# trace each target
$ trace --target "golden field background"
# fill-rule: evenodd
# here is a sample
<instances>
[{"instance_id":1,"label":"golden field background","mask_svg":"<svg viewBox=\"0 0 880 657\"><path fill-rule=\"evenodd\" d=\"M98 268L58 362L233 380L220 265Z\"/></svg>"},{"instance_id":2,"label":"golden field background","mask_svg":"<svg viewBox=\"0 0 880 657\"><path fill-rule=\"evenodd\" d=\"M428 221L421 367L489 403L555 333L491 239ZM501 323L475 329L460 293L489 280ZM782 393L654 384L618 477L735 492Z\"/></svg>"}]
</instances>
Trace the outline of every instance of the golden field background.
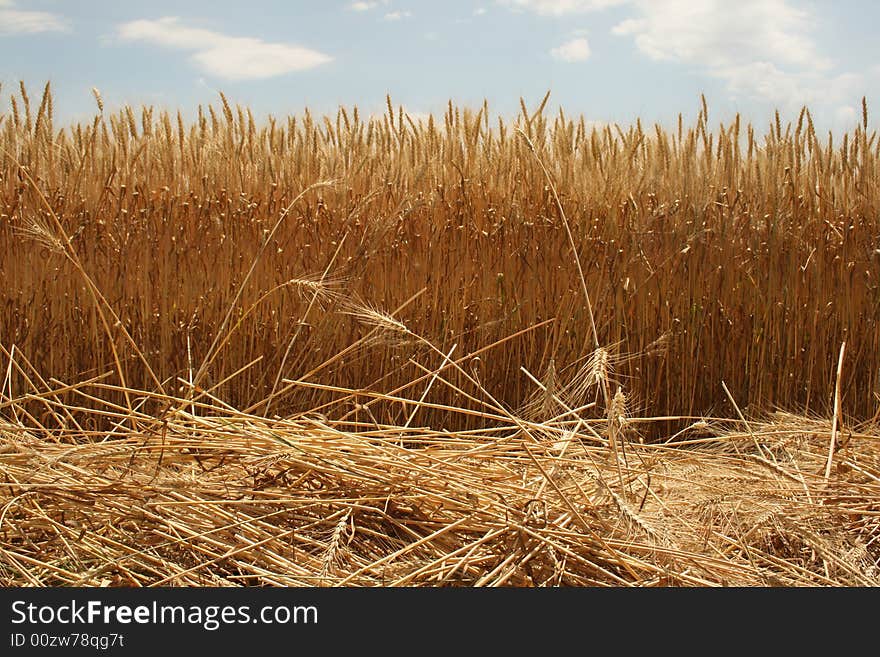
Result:
<instances>
[{"instance_id":1,"label":"golden field background","mask_svg":"<svg viewBox=\"0 0 880 657\"><path fill-rule=\"evenodd\" d=\"M0 370L1 581L7 585L876 585L877 581L878 391L880 220L877 213L879 143L864 106L862 124L844 135L817 134L808 110L761 125L713 123L704 99L693 125L599 127L545 110L547 99L507 123L483 108L458 108L417 123L389 101L386 115L365 117L349 107L332 116L302 114L257 124L249 111L222 98L189 123L178 114L148 107L106 111L99 93L93 122L55 126L51 90L30 96L22 83L0 117Z\"/></svg>"},{"instance_id":2,"label":"golden field background","mask_svg":"<svg viewBox=\"0 0 880 657\"><path fill-rule=\"evenodd\" d=\"M806 110L790 124L775 118L765 130L742 124L712 126L702 109L696 123L668 133L648 126L587 128L582 120L525 111L515 125L492 121L486 111L452 108L426 126L389 107L387 116L367 119L344 109L333 117L287 117L258 128L247 110L222 103L202 110L195 125L149 107L97 115L93 123L58 129L50 119L51 99L24 101L20 94L0 126L4 156L0 189L3 298L0 333L40 370L67 382L112 366L108 341L78 273L28 234L34 221L48 222L42 202L16 169L15 157L29 172L61 221L88 275L96 281L161 381L185 374L189 358L199 364L266 235L292 199L316 181L336 181L307 194L292 208L266 247L237 306L247 313L205 379L213 384L260 356L260 364L223 388L223 396L244 407L265 398L302 320L282 374L297 379L364 333L356 318L340 314L338 304L309 305L310 291L290 279L318 280L330 264L327 288L390 312L424 289L398 316L407 326L445 352L454 344L462 355L547 319L554 321L492 350L481 362L481 380L502 400L516 408L533 388L518 367L543 374L551 360L571 378L592 346L589 323L572 254L545 177L515 126L530 136L553 178L577 243L602 345L621 357L615 367L640 410L656 415L731 415L721 380L741 405L827 413L840 342L847 341L843 409L858 417L871 417L877 407L880 248L877 206L879 141L862 126L844 136L817 135ZM320 372L320 381L354 388L396 385L418 374L406 349L381 344L359 348ZM303 410L327 399L319 390L296 390L279 401L290 410ZM121 354L129 384L143 386L150 381L143 365Z\"/></svg>"}]
</instances>

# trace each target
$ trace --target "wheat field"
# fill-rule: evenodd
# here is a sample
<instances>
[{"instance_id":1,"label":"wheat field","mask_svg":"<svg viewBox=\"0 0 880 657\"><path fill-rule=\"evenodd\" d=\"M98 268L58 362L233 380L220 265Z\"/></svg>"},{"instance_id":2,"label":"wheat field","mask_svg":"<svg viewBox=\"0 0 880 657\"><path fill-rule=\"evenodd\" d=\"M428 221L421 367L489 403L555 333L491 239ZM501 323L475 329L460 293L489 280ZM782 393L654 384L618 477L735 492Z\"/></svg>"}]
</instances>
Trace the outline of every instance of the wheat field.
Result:
<instances>
[{"instance_id":1,"label":"wheat field","mask_svg":"<svg viewBox=\"0 0 880 657\"><path fill-rule=\"evenodd\" d=\"M863 101L861 123L846 134L818 134L808 109L755 127L739 118L716 124L702 98L695 121L673 127L601 125L547 110L548 99L510 119L450 103L445 114L416 121L388 98L385 114L364 116L356 108L260 120L222 95L189 121L181 112L149 107L106 110L98 90L93 121L56 126L50 84L37 94L20 84L0 114L0 549L0 582L5 585L588 586L867 586L879 584L880 334L880 218L877 211L879 143Z\"/></svg>"}]
</instances>

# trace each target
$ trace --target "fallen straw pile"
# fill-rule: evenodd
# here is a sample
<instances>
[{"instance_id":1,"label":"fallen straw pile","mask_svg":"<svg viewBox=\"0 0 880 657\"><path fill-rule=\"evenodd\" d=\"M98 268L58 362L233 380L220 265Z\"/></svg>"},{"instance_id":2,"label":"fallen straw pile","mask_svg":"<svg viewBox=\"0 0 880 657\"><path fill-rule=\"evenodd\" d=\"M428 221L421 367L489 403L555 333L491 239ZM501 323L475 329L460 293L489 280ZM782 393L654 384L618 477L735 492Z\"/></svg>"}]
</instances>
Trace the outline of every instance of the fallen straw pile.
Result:
<instances>
[{"instance_id":1,"label":"fallen straw pile","mask_svg":"<svg viewBox=\"0 0 880 657\"><path fill-rule=\"evenodd\" d=\"M540 424L516 417L508 424L456 434L423 428L328 420L317 415L270 419L237 412L217 403L169 403L165 414L152 418L105 405L93 414L120 418L113 432L90 431L88 413L56 402L72 389L97 401L94 381L38 395L52 416L66 419L66 430L42 430L37 422L6 403L0 433L0 583L7 586L290 585L427 586L680 585L878 585L880 521L880 431L842 431L830 479L824 478L831 422L778 414L743 431L699 421L667 443L645 444L625 439L638 419L607 422L560 417ZM616 424L618 463L604 438Z\"/></svg>"}]
</instances>

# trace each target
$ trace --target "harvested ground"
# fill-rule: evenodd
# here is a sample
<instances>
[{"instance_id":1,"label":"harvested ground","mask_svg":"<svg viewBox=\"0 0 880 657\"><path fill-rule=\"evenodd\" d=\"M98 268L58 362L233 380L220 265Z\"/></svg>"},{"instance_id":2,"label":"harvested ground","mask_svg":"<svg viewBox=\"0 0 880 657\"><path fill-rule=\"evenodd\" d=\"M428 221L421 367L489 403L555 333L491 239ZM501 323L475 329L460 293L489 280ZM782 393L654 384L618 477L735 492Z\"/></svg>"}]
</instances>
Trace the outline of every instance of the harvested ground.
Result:
<instances>
[{"instance_id":1,"label":"harvested ground","mask_svg":"<svg viewBox=\"0 0 880 657\"><path fill-rule=\"evenodd\" d=\"M232 586L255 585L326 586L659 586L872 586L880 583L880 432L875 426L838 432L829 478L825 479L832 422L779 414L751 424L697 422L667 443L644 444L628 439L639 419L615 426L616 459L607 438L609 423L596 420L530 422L521 419L466 433L331 421L317 415L273 420L195 404L155 418L129 418L104 436L81 428L46 432L21 419L0 426L0 583L6 586Z\"/></svg>"}]
</instances>

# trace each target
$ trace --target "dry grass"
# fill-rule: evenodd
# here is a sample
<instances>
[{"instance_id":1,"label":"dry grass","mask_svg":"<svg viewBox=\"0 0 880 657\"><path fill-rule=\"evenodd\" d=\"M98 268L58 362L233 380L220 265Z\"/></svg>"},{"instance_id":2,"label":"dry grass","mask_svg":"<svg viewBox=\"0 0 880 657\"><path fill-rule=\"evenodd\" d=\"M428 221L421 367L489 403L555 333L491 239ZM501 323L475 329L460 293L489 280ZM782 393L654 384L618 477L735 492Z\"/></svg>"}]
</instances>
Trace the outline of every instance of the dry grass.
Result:
<instances>
[{"instance_id":1,"label":"dry grass","mask_svg":"<svg viewBox=\"0 0 880 657\"><path fill-rule=\"evenodd\" d=\"M415 124L401 110L363 122L355 108L317 119L308 114L258 126L249 111L222 99L192 123L150 107L107 114L99 91L94 122L55 130L48 84L35 115L23 83L0 122L0 364L0 583L7 585L877 585L878 571L879 399L877 141L867 122L840 140L819 138L805 109L792 127L776 116L764 138L739 120L711 129L704 101L694 127L586 129L584 121L526 111L513 125L451 106L442 120Z\"/></svg>"},{"instance_id":2,"label":"dry grass","mask_svg":"<svg viewBox=\"0 0 880 657\"><path fill-rule=\"evenodd\" d=\"M22 422L4 422L0 469L4 502L0 516L0 583L7 585L183 585L214 586L267 585L477 585L494 586L611 585L874 586L880 584L880 431L850 432L836 453L834 474L827 483L823 475L830 422L779 414L748 432L700 424L683 440L665 444L626 443L623 476L609 458L608 444L569 420L529 425L534 442L514 423L485 430L456 433L305 416L275 421L210 405L143 423L141 431L110 434L79 429L41 431ZM99 397L102 385L94 382L40 397L58 413L66 409L58 400L74 391ZM122 409L105 403L101 412L124 416Z\"/></svg>"}]
</instances>

